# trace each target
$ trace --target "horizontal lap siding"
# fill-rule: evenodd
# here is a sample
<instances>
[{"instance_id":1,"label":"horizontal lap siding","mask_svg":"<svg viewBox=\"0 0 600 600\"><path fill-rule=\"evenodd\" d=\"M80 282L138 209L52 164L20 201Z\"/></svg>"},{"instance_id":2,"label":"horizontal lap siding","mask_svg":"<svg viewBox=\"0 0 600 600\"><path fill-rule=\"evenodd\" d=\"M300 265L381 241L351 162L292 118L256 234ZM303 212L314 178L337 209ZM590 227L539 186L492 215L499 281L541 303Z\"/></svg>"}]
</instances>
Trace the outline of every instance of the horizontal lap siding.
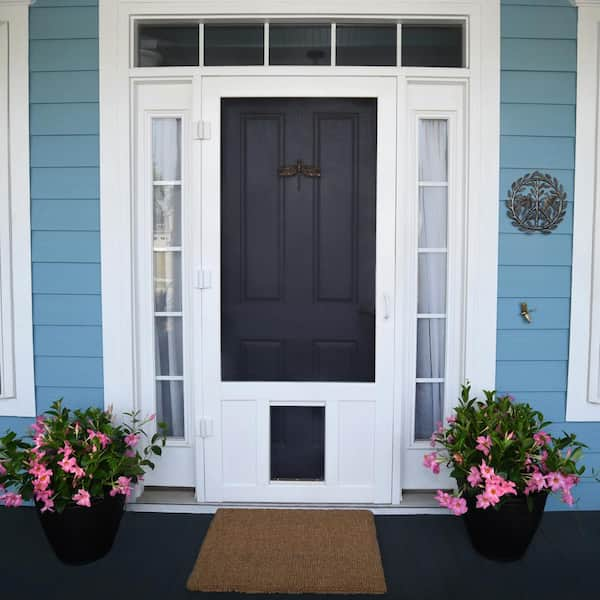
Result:
<instances>
[{"instance_id":1,"label":"horizontal lap siding","mask_svg":"<svg viewBox=\"0 0 600 600\"><path fill-rule=\"evenodd\" d=\"M61 396L72 406L103 405L100 275L98 58L98 14L96 2L87 0L38 0L30 10L30 102L33 294L34 345L38 412L45 410L54 399Z\"/></svg>"},{"instance_id":2,"label":"horizontal lap siding","mask_svg":"<svg viewBox=\"0 0 600 600\"><path fill-rule=\"evenodd\" d=\"M575 431L590 447L587 458L588 470L600 463L599 424L564 423L567 382L572 254L572 228L575 146L576 62L577 11L567 0L502 0L501 143L499 273L497 360L497 390L512 394L542 411L548 419L556 422L555 431ZM509 221L504 204L509 188L514 180L534 170L550 173L564 185L568 199L567 215L563 223L549 235L520 233ZM581 486L581 508L600 508L594 485ZM519 303L528 302L533 322L528 326L521 317ZM552 501L551 508L561 508L560 504Z\"/></svg>"}]
</instances>

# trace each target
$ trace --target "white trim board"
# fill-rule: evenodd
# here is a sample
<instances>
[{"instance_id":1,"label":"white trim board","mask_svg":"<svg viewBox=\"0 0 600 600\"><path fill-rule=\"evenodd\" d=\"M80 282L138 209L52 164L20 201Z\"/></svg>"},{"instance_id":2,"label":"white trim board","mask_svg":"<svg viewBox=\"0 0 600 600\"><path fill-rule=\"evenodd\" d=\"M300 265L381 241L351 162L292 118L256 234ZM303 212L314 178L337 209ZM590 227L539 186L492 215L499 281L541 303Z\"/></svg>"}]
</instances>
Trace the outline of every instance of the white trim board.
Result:
<instances>
[{"instance_id":1,"label":"white trim board","mask_svg":"<svg viewBox=\"0 0 600 600\"><path fill-rule=\"evenodd\" d=\"M0 369L2 381L2 393L0 397L0 416L35 416L32 313L29 163L28 28L28 2L0 2L0 293Z\"/></svg>"},{"instance_id":2,"label":"white trim board","mask_svg":"<svg viewBox=\"0 0 600 600\"><path fill-rule=\"evenodd\" d=\"M205 72L202 67L166 69L131 69L129 40L133 18L137 17L186 17L201 20L205 17L232 19L254 17L315 18L384 18L399 21L404 17L427 15L431 18L465 18L468 22L470 62L468 69L447 69L389 68L385 74L397 77L399 86L406 86L408 78L426 83L435 81L465 82L470 121L465 127L469 167L465 177L465 188L471 200L464 215L467 234L465 267L466 301L463 314L465 343L462 352L463 376L469 376L476 392L495 385L498 226L497 194L487 190L498 190L499 157L500 8L498 0L403 0L375 0L369 4L361 0L309 0L301 6L281 0L241 1L196 0L138 1L103 0L99 5L101 210L104 385L106 402L114 405L116 411L140 407L139 366L136 347L135 296L132 282L135 277L131 167L133 160L129 138L133 127L131 115L131 82L150 80L199 82ZM223 75L238 74L272 76L293 75L335 77L335 67L309 68L223 68ZM350 76L366 74L364 68L346 67L336 75ZM193 120L201 119L201 106L193 106ZM196 461L199 481L203 474L203 463ZM402 420L399 412L395 417L395 427ZM212 67L210 73L214 76L221 72ZM406 115L398 115L399 123L403 123ZM397 480L393 488L399 492Z\"/></svg>"},{"instance_id":3,"label":"white trim board","mask_svg":"<svg viewBox=\"0 0 600 600\"><path fill-rule=\"evenodd\" d=\"M568 421L600 421L600 246L598 238L594 233L600 230L600 201L598 185L600 172L599 155L599 96L600 2L581 4L578 13L577 113L573 249L570 342L566 417Z\"/></svg>"}]
</instances>

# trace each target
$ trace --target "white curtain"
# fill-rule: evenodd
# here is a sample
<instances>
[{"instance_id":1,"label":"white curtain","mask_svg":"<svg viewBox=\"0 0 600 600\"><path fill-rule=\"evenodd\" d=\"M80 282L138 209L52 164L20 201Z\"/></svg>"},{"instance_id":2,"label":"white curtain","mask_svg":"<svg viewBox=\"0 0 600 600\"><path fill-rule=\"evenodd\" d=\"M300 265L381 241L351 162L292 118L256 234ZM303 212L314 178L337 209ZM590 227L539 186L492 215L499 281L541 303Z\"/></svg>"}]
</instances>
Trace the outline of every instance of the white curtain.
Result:
<instances>
[{"instance_id":1,"label":"white curtain","mask_svg":"<svg viewBox=\"0 0 600 600\"><path fill-rule=\"evenodd\" d=\"M447 185L447 127L447 120L420 120L419 131L419 249L428 251L419 253L418 270L418 312L422 315L446 315L447 239ZM446 318L418 318L417 331L417 360L416 377L424 379L444 379ZM444 386L440 383L420 383L416 385L415 433L417 439L425 439L430 436L436 425L443 418Z\"/></svg>"},{"instance_id":2,"label":"white curtain","mask_svg":"<svg viewBox=\"0 0 600 600\"><path fill-rule=\"evenodd\" d=\"M153 181L179 181L181 178L181 119L177 118L155 118L152 122L152 144L153 166Z\"/></svg>"},{"instance_id":3,"label":"white curtain","mask_svg":"<svg viewBox=\"0 0 600 600\"><path fill-rule=\"evenodd\" d=\"M173 182L181 180L181 118L156 118L152 123L153 181L168 181ZM176 376L183 376L183 329L181 316L155 317L155 358L157 375ZM182 311L181 300L181 257L180 250L170 252L155 252L154 275L155 310L159 312L178 312ZM158 381L156 385L156 394L158 418L167 424L169 436L182 437L184 433L184 414L183 381ZM175 189L165 189L153 195L155 220L154 227L154 237L156 246L175 246L174 233L180 231L180 224L172 223L174 216L181 218L180 207L174 197Z\"/></svg>"}]
</instances>

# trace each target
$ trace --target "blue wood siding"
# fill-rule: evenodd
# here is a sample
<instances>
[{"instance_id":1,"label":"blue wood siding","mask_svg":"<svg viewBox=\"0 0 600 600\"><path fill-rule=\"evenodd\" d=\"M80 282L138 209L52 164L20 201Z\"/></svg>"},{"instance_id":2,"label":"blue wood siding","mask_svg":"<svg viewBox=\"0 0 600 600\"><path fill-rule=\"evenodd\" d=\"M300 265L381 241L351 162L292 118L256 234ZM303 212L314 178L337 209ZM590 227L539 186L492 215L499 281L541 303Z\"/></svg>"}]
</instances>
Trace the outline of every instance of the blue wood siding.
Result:
<instances>
[{"instance_id":1,"label":"blue wood siding","mask_svg":"<svg viewBox=\"0 0 600 600\"><path fill-rule=\"evenodd\" d=\"M88 0L38 0L30 9L30 112L32 267L35 374L37 411L42 413L58 396L74 407L103 404L100 275L98 115L98 14L96 2ZM10 426L24 429L27 419L1 419L0 429Z\"/></svg>"},{"instance_id":2,"label":"blue wood siding","mask_svg":"<svg viewBox=\"0 0 600 600\"><path fill-rule=\"evenodd\" d=\"M589 469L600 464L600 424L565 423L569 330L572 251L572 211L575 149L576 59L577 12L567 0L502 0L502 22L500 223L497 361L497 388L531 404L555 422L554 431L575 431L590 447L586 461ZM523 234L513 227L507 217L504 202L512 181L535 169L555 175L564 185L569 201L567 217L557 230L548 236ZM580 509L600 508L600 490L588 478L578 491ZM534 323L527 325L518 314L520 301L528 301ZM558 510L562 505L552 499L551 507Z\"/></svg>"}]
</instances>

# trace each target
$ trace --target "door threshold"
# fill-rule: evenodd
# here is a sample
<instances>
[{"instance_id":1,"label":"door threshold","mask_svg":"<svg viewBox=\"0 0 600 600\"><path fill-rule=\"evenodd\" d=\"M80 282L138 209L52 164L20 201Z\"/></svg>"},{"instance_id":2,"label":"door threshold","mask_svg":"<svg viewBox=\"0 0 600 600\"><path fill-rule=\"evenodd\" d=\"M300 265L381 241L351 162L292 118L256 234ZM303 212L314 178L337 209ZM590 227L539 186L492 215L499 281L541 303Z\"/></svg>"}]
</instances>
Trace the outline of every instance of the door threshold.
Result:
<instances>
[{"instance_id":1,"label":"door threshold","mask_svg":"<svg viewBox=\"0 0 600 600\"><path fill-rule=\"evenodd\" d=\"M274 509L278 508L297 509L361 509L370 510L374 514L383 515L448 514L447 510L440 507L435 500L432 491L404 491L402 503L392 505L388 504L336 503L243 503L230 502L216 503L203 503L196 500L193 488L145 487L143 493L133 502L127 504L127 510L134 512L185 513L194 514L211 514L220 508L255 508Z\"/></svg>"}]
</instances>

